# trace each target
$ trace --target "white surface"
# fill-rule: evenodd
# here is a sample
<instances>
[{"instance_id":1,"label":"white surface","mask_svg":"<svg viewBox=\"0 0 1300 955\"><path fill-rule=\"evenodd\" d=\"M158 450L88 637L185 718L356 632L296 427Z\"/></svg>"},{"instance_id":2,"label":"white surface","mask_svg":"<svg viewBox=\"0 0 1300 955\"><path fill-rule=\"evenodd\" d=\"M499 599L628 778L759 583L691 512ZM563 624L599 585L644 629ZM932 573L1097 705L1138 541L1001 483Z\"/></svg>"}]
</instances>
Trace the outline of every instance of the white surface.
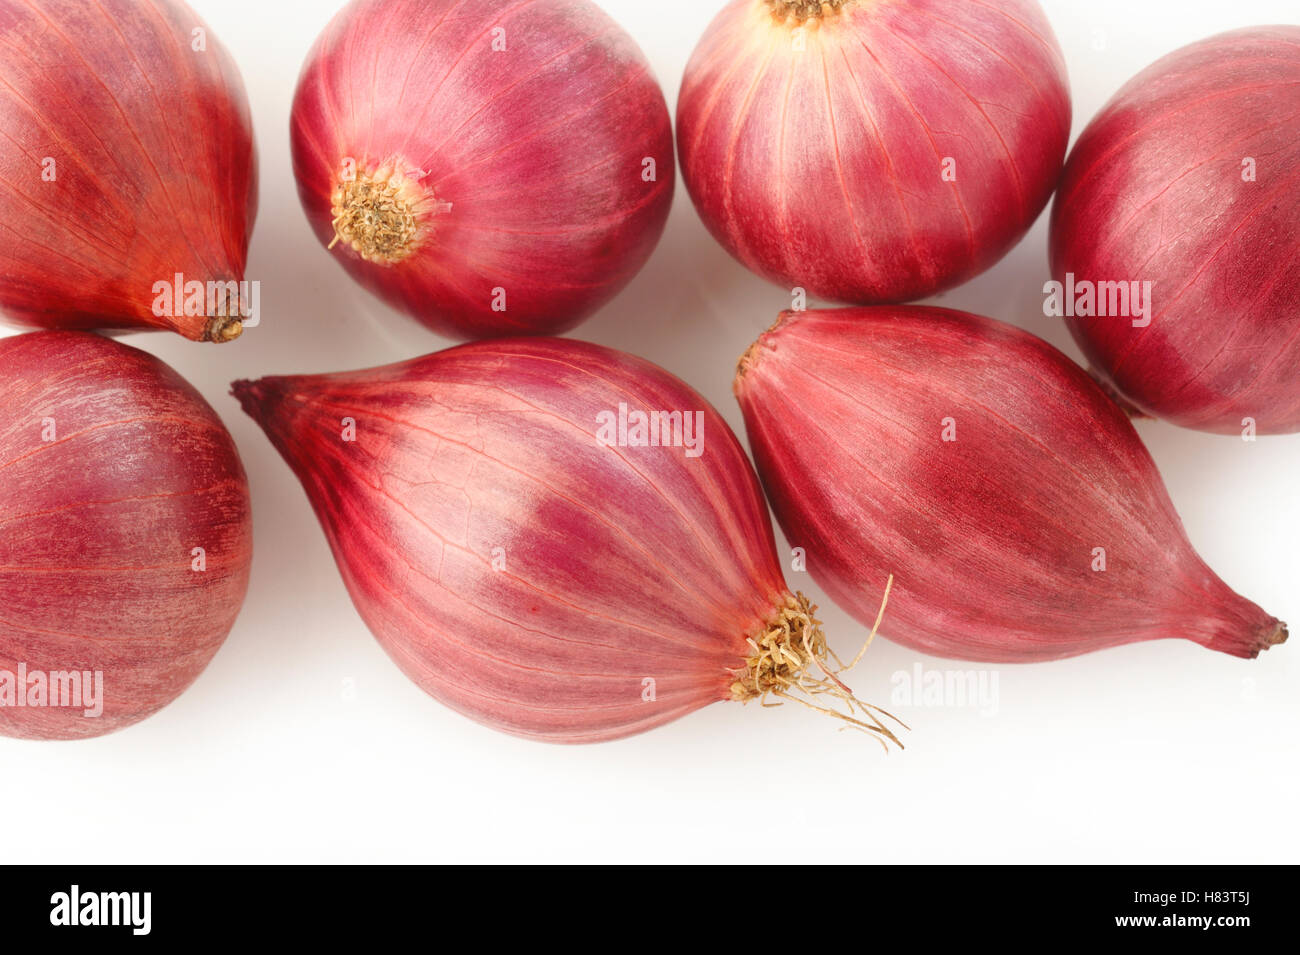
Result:
<instances>
[{"instance_id":1,"label":"white surface","mask_svg":"<svg viewBox=\"0 0 1300 955\"><path fill-rule=\"evenodd\" d=\"M339 3L192 0L239 63L249 90L261 155L262 193L248 276L263 282L263 324L230 347L199 346L158 334L126 339L164 358L197 385L224 416L241 448L253 488L257 553L249 599L226 645L193 687L162 713L119 734L71 745L0 740L5 862L167 862L395 860L760 860L761 827L780 826L781 859L862 862L993 861L1296 861L1300 835L1292 808L1300 795L1300 646L1283 646L1249 663L1176 641L1117 649L1062 663L998 668L999 710L896 707L912 727L906 752L885 756L871 743L807 712L720 704L633 740L579 749L535 744L491 732L443 708L405 679L373 640L352 607L306 498L285 464L225 391L234 378L359 367L404 359L447 344L361 291L316 243L298 206L288 155L288 117L296 76L308 46ZM1147 422L1140 424L1197 549L1229 584L1291 623L1299 625L1300 435L1245 443ZM786 293L747 273L708 237L679 184L676 206L658 253L629 289L574 335L641 354L687 379L741 429L730 385L735 358L789 301ZM1069 64L1077 132L1121 83L1161 54L1223 29L1297 19L1295 1L1045 0ZM1078 355L1061 323L1040 313L1046 269L1046 215L1020 246L992 271L942 299L945 304L1013 321ZM646 49L673 108L685 60L722 0L601 0ZM960 668L881 642L852 681L862 698L889 703L892 674L915 666ZM836 646L856 646L863 630L827 603L806 575L790 574L791 584L816 595Z\"/></svg>"}]
</instances>

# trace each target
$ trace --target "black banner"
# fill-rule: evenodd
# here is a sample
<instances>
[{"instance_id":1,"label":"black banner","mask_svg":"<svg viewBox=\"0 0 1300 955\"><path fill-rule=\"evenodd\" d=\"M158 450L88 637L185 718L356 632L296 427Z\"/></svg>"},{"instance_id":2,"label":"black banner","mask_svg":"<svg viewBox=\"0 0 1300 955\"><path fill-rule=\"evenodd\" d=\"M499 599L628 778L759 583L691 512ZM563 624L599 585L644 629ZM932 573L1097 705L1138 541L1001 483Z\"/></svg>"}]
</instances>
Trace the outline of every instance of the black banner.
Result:
<instances>
[{"instance_id":1,"label":"black banner","mask_svg":"<svg viewBox=\"0 0 1300 955\"><path fill-rule=\"evenodd\" d=\"M1228 867L842 868L755 865L686 877L649 866L612 877L580 869L540 877L528 871L428 872L415 868L140 867L4 869L8 884L0 899L0 918L7 940L84 947L139 945L186 940L318 940L335 945L352 935L372 945L429 931L441 915L465 925L465 916L501 905L509 913L488 923L496 943L504 931L588 934L595 922L625 930L632 937L677 937L703 922L708 933L739 930L737 923L759 915L756 927L767 937L778 909L789 911L783 921L814 911L838 923L860 922L864 944L871 939L871 925L889 925L890 932L920 930L926 944L1053 940L1128 940L1138 944L1182 944L1199 937L1223 946L1277 937L1289 924L1280 889L1286 878L1266 869Z\"/></svg>"}]
</instances>

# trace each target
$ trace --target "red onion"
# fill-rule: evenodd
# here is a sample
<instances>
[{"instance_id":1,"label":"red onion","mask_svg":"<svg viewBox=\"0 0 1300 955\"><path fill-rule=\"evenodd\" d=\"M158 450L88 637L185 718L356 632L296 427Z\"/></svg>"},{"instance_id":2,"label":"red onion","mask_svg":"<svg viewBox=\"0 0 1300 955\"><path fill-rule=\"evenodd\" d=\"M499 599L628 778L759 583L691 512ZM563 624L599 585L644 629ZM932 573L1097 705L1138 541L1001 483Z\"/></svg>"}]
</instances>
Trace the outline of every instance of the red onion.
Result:
<instances>
[{"instance_id":1,"label":"red onion","mask_svg":"<svg viewBox=\"0 0 1300 955\"><path fill-rule=\"evenodd\" d=\"M876 307L786 314L742 359L735 386L760 474L790 544L806 549L808 570L839 605L862 621L870 616L868 592L880 574L897 575L885 635L910 647L945 657L1008 662L1059 658L1136 641L1179 636L1236 656L1249 657L1286 638L1285 626L1227 587L1194 553L1152 460L1125 415L1079 367L1046 343L1009 325L966 313L923 307Z\"/></svg>"},{"instance_id":2,"label":"red onion","mask_svg":"<svg viewBox=\"0 0 1300 955\"><path fill-rule=\"evenodd\" d=\"M0 138L5 142L0 167L0 308L23 325L63 329L169 329L195 340L226 342L238 337L253 308L244 274L249 238L256 212L256 168L248 105L235 63L202 21L180 0L0 0L0 34L6 51L0 61Z\"/></svg>"},{"instance_id":3,"label":"red onion","mask_svg":"<svg viewBox=\"0 0 1300 955\"><path fill-rule=\"evenodd\" d=\"M791 592L782 578L767 511L753 471L732 432L705 399L665 371L630 355L581 342L538 338L472 344L383 368L344 374L269 378L234 384L234 393L299 476L323 525L352 598L371 631L407 675L436 699L483 724L525 737L569 743L609 740L653 728L713 702L828 690L851 704L838 680L824 669L825 642L808 600ZM867 707L857 725L892 738Z\"/></svg>"},{"instance_id":4,"label":"red onion","mask_svg":"<svg viewBox=\"0 0 1300 955\"><path fill-rule=\"evenodd\" d=\"M1052 217L1051 254L1061 313L1096 371L1143 412L1188 427L1220 433L1279 433L1300 431L1300 191L1295 184L1300 157L1300 26L1272 26L1225 33L1174 52L1147 68L1121 89L1085 130L1071 154ZM1143 298L1142 309L1131 306L1134 290Z\"/></svg>"},{"instance_id":5,"label":"red onion","mask_svg":"<svg viewBox=\"0 0 1300 955\"><path fill-rule=\"evenodd\" d=\"M536 0L498 5L446 0L355 0L332 20L307 58L291 115L293 156L302 204L320 240L361 284L438 332L463 338L553 332L571 328L615 295L647 261L665 225L675 184L671 124L663 96L640 49L614 22L588 0Z\"/></svg>"},{"instance_id":6,"label":"red onion","mask_svg":"<svg viewBox=\"0 0 1300 955\"><path fill-rule=\"evenodd\" d=\"M678 105L678 138L684 177L696 207L713 236L746 266L771 280L837 301L871 303L917 299L957 285L994 264L1028 230L1055 188L1069 137L1071 110L1063 57L1048 23L1035 0L988 0L954 3L949 0L829 0L734 0L713 20L687 67Z\"/></svg>"},{"instance_id":7,"label":"red onion","mask_svg":"<svg viewBox=\"0 0 1300 955\"><path fill-rule=\"evenodd\" d=\"M251 555L249 490L236 449L216 413L188 383L158 359L122 344L83 332L42 332L0 340L0 563L0 735L62 740L100 735L140 721L176 698L203 670L233 625L248 584ZM37 684L47 687L38 701Z\"/></svg>"}]
</instances>

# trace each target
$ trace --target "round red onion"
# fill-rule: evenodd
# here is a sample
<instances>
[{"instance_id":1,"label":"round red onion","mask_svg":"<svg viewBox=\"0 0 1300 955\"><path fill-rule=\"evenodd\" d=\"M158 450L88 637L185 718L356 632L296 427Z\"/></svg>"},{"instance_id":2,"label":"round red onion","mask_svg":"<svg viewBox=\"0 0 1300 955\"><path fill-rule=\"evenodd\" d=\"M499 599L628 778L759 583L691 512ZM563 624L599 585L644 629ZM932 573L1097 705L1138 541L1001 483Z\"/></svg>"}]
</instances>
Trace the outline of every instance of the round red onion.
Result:
<instances>
[{"instance_id":1,"label":"round red onion","mask_svg":"<svg viewBox=\"0 0 1300 955\"><path fill-rule=\"evenodd\" d=\"M1097 372L1141 411L1184 426L1214 432L1284 433L1300 430L1300 194L1295 181L1300 158L1300 26L1272 26L1231 32L1188 46L1157 61L1126 84L1087 127L1072 152L1052 216L1051 257L1069 327ZM1131 306L1134 290L1144 299L1144 309Z\"/></svg>"},{"instance_id":2,"label":"round red onion","mask_svg":"<svg viewBox=\"0 0 1300 955\"><path fill-rule=\"evenodd\" d=\"M860 620L871 619L870 589L883 573L897 576L884 636L941 657L1008 662L1054 659L1141 640L1179 636L1232 655L1250 657L1286 638L1285 626L1225 585L1193 552L1153 462L1126 416L1080 368L1045 342L1009 325L962 312L920 307L878 307L786 314L743 358L735 385L760 475L791 545L806 548L808 569L835 602Z\"/></svg>"},{"instance_id":3,"label":"round red onion","mask_svg":"<svg viewBox=\"0 0 1300 955\"><path fill-rule=\"evenodd\" d=\"M256 165L248 105L235 63L202 21L180 0L0 0L0 31L6 51L0 62L0 223L0 309L23 325L61 329L169 329L195 340L223 342L237 338L250 311L243 275L256 208Z\"/></svg>"},{"instance_id":4,"label":"round red onion","mask_svg":"<svg viewBox=\"0 0 1300 955\"><path fill-rule=\"evenodd\" d=\"M536 0L499 7L448 0L354 0L327 26L304 66L292 112L292 147L300 195L313 229L349 272L366 287L440 333L463 337L555 332L571 328L615 295L648 260L666 223L675 181L670 118L660 89L635 42L588 0Z\"/></svg>"},{"instance_id":5,"label":"round red onion","mask_svg":"<svg viewBox=\"0 0 1300 955\"><path fill-rule=\"evenodd\" d=\"M41 332L0 340L0 552L0 735L63 740L101 735L142 720L176 698L203 670L233 626L248 584L252 546L248 486L235 446L214 411L188 383L155 357L121 344L84 332ZM42 700L37 700L37 683L47 686Z\"/></svg>"},{"instance_id":6,"label":"round red onion","mask_svg":"<svg viewBox=\"0 0 1300 955\"><path fill-rule=\"evenodd\" d=\"M1035 0L989 0L959 4L942 0L829 0L734 0L712 22L687 66L678 106L678 138L684 178L699 214L716 239L746 266L771 280L837 301L868 303L912 300L953 287L991 266L1015 244L1046 205L1060 173L1070 130L1071 110L1063 57L1048 22Z\"/></svg>"},{"instance_id":7,"label":"round red onion","mask_svg":"<svg viewBox=\"0 0 1300 955\"><path fill-rule=\"evenodd\" d=\"M234 393L299 476L325 530L353 600L374 635L409 677L441 702L488 726L526 737L568 743L609 740L653 728L713 702L827 689L843 698L842 685L823 669L824 640L808 600L789 591L780 571L767 510L752 469L729 427L703 397L660 368L630 355L575 341L537 338L472 344L383 368L344 374L271 378L234 384ZM858 725L889 735L867 708Z\"/></svg>"}]
</instances>

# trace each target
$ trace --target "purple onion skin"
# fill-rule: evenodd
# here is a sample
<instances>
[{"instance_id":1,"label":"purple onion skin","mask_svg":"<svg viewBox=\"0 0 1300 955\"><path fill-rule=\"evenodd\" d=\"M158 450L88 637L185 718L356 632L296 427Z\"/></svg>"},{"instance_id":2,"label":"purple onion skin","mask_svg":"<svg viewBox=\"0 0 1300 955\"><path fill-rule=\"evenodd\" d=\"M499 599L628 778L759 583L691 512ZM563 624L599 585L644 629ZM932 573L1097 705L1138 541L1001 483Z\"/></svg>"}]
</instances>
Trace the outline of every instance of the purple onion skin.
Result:
<instances>
[{"instance_id":1,"label":"purple onion skin","mask_svg":"<svg viewBox=\"0 0 1300 955\"><path fill-rule=\"evenodd\" d=\"M227 307L159 307L155 283L172 283L179 272L187 282L243 282L258 196L257 159L247 96L236 64L212 31L182 0L0 0L0 183L0 309L18 325L50 329L170 330L197 341L227 342L239 337L244 325Z\"/></svg>"},{"instance_id":2,"label":"purple onion skin","mask_svg":"<svg viewBox=\"0 0 1300 955\"><path fill-rule=\"evenodd\" d=\"M657 727L716 701L738 699L734 685L751 652L747 642L791 596L782 577L769 518L753 469L726 423L701 396L675 377L639 358L579 341L535 338L474 343L391 366L342 374L281 377L235 383L234 393L298 475L324 528L354 603L376 638L409 677L437 700L489 727L536 740L583 743L615 739ZM680 447L610 447L599 442L597 417L622 403L633 409L699 412L703 417L703 454L688 457ZM343 439L350 420L355 440Z\"/></svg>"},{"instance_id":3,"label":"purple onion skin","mask_svg":"<svg viewBox=\"0 0 1300 955\"><path fill-rule=\"evenodd\" d=\"M1143 413L1189 428L1224 434L1291 433L1300 430L1300 165L1300 26L1267 26L1225 33L1183 48L1157 61L1126 84L1087 127L1072 150L1052 215L1051 258L1054 277L1092 283L1150 282L1150 313L1136 317L1066 317L1067 325L1097 373Z\"/></svg>"},{"instance_id":4,"label":"purple onion skin","mask_svg":"<svg viewBox=\"0 0 1300 955\"><path fill-rule=\"evenodd\" d=\"M189 384L162 362L141 351L86 332L42 332L0 339L0 673L102 672L103 710L99 716L85 716L85 707L0 706L0 734L33 739L73 739L102 735L138 722L172 701L196 679L227 637L242 604L250 575L252 543L249 491L235 445L214 411ZM203 548L203 569L197 569L195 548Z\"/></svg>"},{"instance_id":5,"label":"purple onion skin","mask_svg":"<svg viewBox=\"0 0 1300 955\"><path fill-rule=\"evenodd\" d=\"M698 44L684 75L677 111L678 146L684 181L708 231L738 260L765 278L831 301L865 304L916 300L956 286L993 265L1023 236L1046 205L1059 178L1070 132L1071 106L1063 54L1036 0L887 0L824 4L804 19L813 5L767 0L734 0L719 13Z\"/></svg>"},{"instance_id":6,"label":"purple onion skin","mask_svg":"<svg viewBox=\"0 0 1300 955\"><path fill-rule=\"evenodd\" d=\"M992 662L1030 662L1062 658L1138 641L1178 637L1236 656L1250 657L1287 638L1285 625L1227 586L1194 552L1152 459L1128 419L1081 368L1044 341L1003 322L960 312L917 305L791 312L760 338L743 360L735 384L758 470L790 545L806 549L808 570L835 602L865 624L875 618L874 584L885 573L895 576L882 636L941 657Z\"/></svg>"},{"instance_id":7,"label":"purple onion skin","mask_svg":"<svg viewBox=\"0 0 1300 955\"><path fill-rule=\"evenodd\" d=\"M463 339L557 333L572 328L616 295L647 262L666 224L675 184L672 125L662 92L640 48L598 7L587 0L541 0L495 4L439 0L355 0L334 17L314 46L304 66L294 101L291 128L294 168L303 207L320 241L349 273L367 289L441 334ZM347 175L394 188L416 231L382 251L356 241L336 199ZM373 223L365 202L357 199L356 214Z\"/></svg>"}]
</instances>

